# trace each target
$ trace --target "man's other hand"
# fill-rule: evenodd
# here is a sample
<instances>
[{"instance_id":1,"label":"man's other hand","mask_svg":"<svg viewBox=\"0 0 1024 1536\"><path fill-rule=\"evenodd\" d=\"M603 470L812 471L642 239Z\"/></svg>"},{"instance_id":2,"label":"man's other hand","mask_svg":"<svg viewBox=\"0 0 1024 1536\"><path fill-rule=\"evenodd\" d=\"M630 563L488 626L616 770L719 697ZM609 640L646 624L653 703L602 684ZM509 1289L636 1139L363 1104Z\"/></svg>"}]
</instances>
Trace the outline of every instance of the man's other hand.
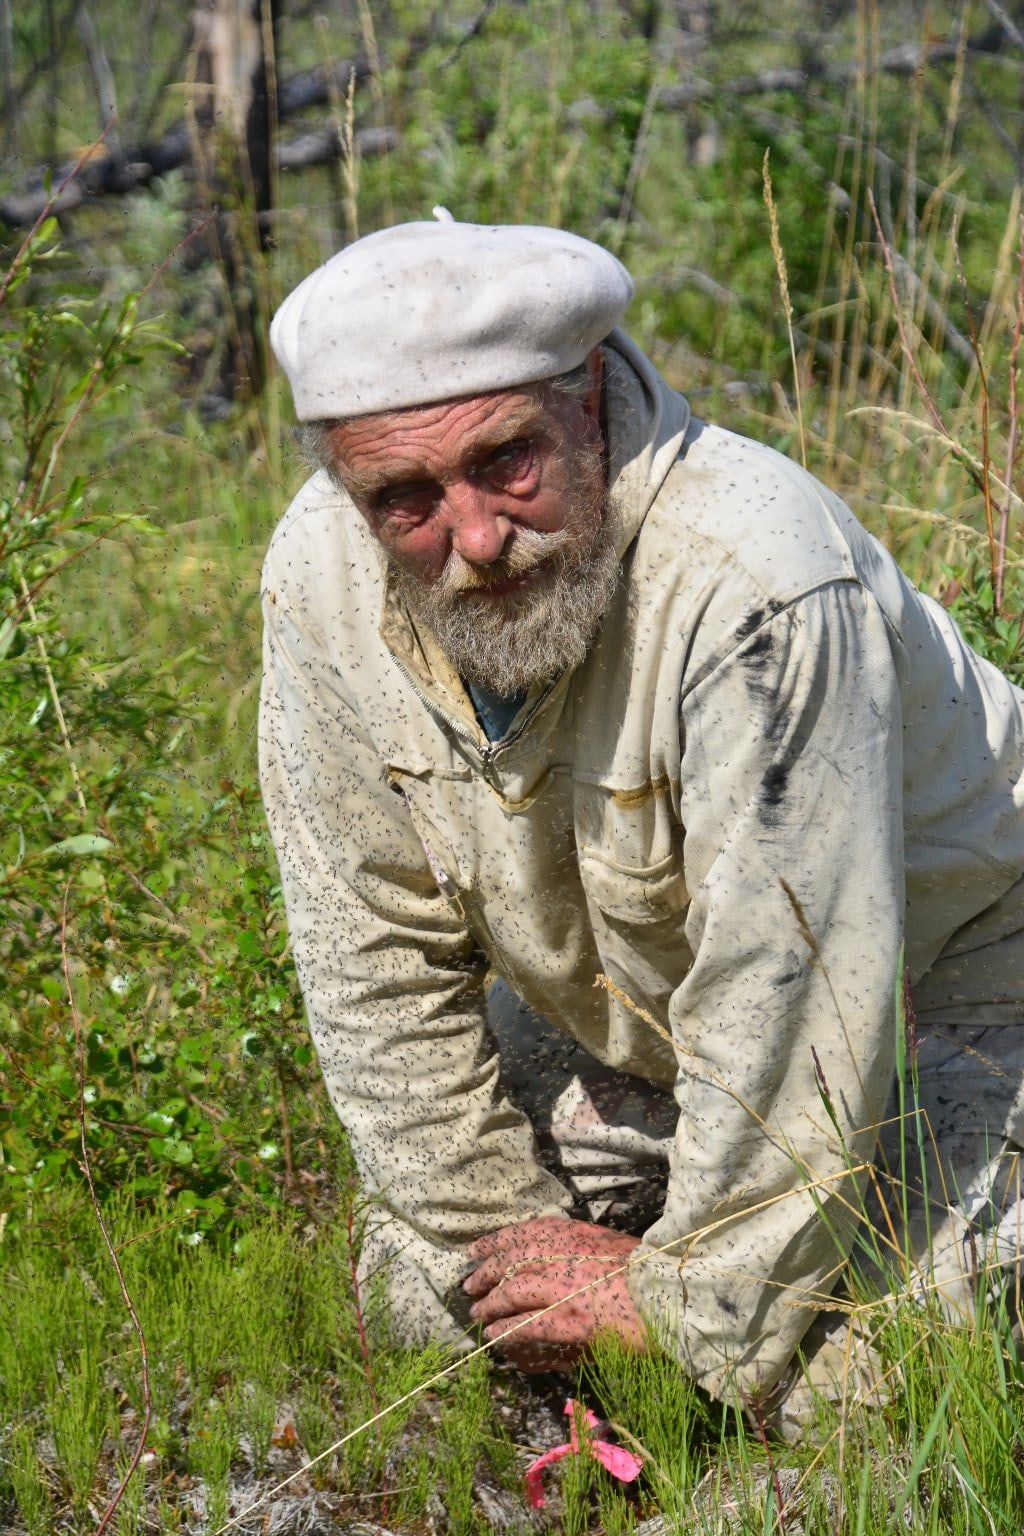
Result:
<instances>
[{"instance_id":1,"label":"man's other hand","mask_svg":"<svg viewBox=\"0 0 1024 1536\"><path fill-rule=\"evenodd\" d=\"M470 1312L488 1340L500 1340L499 1350L522 1371L570 1370L600 1332L615 1332L629 1348L642 1352L646 1345L643 1324L627 1288L624 1267L640 1239L601 1226L557 1217L545 1217L513 1224L474 1241L466 1252L478 1265L463 1283L465 1292L476 1298Z\"/></svg>"}]
</instances>

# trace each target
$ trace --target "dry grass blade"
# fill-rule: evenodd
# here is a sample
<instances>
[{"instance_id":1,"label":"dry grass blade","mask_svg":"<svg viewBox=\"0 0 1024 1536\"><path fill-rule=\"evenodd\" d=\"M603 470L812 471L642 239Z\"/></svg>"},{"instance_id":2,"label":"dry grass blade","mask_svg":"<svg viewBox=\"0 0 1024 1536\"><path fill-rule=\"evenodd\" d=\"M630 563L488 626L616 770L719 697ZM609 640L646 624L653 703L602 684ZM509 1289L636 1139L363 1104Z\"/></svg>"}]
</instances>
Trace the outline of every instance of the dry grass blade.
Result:
<instances>
[{"instance_id":1,"label":"dry grass blade","mask_svg":"<svg viewBox=\"0 0 1024 1536\"><path fill-rule=\"evenodd\" d=\"M951 239L954 262L963 297L971 344L980 385L980 420L982 447L980 471L985 520L990 552L990 572L995 592L1001 588L999 550L996 537L992 500L990 429L990 415L991 403L988 376L983 351L980 344L969 299L968 289L959 246L958 223L954 221Z\"/></svg>"},{"instance_id":2,"label":"dry grass blade","mask_svg":"<svg viewBox=\"0 0 1024 1536\"><path fill-rule=\"evenodd\" d=\"M799 441L802 466L807 469L807 453L804 426L800 378L795 343L792 306L789 291L787 268L781 241L769 167L770 152L766 149L762 169L764 198L769 214L771 247L779 282L786 322L793 375Z\"/></svg>"},{"instance_id":3,"label":"dry grass blade","mask_svg":"<svg viewBox=\"0 0 1024 1536\"><path fill-rule=\"evenodd\" d=\"M922 375L913 349L906 331L891 248L884 232L873 195L869 189L867 196L886 271L891 299L902 351L915 382L921 399L942 437L951 442L951 436Z\"/></svg>"},{"instance_id":4,"label":"dry grass blade","mask_svg":"<svg viewBox=\"0 0 1024 1536\"><path fill-rule=\"evenodd\" d=\"M1009 521L1016 467L1017 441L1019 431L1017 381L1022 335L1024 331L1024 217L1019 222L1018 273L1016 312L1009 362L1009 431L1007 448L1006 483L1006 498L1001 510L998 540L999 557L994 588L995 611L1002 613L1005 589L1006 557L1009 535Z\"/></svg>"}]
</instances>

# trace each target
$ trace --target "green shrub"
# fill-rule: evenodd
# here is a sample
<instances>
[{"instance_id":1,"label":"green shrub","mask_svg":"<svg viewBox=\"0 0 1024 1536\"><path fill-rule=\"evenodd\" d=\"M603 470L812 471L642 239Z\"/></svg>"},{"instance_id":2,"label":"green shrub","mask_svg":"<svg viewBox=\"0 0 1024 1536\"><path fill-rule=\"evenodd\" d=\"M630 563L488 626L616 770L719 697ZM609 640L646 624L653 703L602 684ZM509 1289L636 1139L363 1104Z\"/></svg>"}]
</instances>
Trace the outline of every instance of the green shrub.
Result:
<instances>
[{"instance_id":1,"label":"green shrub","mask_svg":"<svg viewBox=\"0 0 1024 1536\"><path fill-rule=\"evenodd\" d=\"M79 301L43 308L33 287L32 268L61 260L54 227L45 223L21 253L4 288L0 322L0 367L11 403L2 451L7 483L17 488L0 506L0 954L6 978L0 1006L0 1135L9 1221L82 1170L81 1127L100 1194L130 1184L138 1198L175 1199L185 1237L231 1226L236 1214L297 1193L298 1162L321 1129L317 1079L287 944L280 893L257 794L250 783L224 776L212 801L193 780L190 734L198 721L185 663L93 654L64 625L52 594L98 541L157 536L144 518L100 509L86 477L65 474L65 459L91 413L108 411L131 371L152 353L172 350L158 324L143 320L137 294L112 307Z\"/></svg>"}]
</instances>

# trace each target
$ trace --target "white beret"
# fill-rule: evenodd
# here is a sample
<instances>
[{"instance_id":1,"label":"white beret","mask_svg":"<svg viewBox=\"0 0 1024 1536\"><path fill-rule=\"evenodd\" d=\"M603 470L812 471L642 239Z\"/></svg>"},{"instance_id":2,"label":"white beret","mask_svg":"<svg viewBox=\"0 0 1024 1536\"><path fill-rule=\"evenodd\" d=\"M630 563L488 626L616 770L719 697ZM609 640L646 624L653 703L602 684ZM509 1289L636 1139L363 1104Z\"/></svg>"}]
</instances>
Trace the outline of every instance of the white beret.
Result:
<instances>
[{"instance_id":1,"label":"white beret","mask_svg":"<svg viewBox=\"0 0 1024 1536\"><path fill-rule=\"evenodd\" d=\"M618 323L634 291L628 272L614 256L590 241L559 229L528 226L487 226L459 223L447 216L440 222L412 222L383 230L356 241L307 277L285 300L273 319L270 332L272 347L289 380L299 421L357 416L512 387L558 375L578 366Z\"/></svg>"}]
</instances>

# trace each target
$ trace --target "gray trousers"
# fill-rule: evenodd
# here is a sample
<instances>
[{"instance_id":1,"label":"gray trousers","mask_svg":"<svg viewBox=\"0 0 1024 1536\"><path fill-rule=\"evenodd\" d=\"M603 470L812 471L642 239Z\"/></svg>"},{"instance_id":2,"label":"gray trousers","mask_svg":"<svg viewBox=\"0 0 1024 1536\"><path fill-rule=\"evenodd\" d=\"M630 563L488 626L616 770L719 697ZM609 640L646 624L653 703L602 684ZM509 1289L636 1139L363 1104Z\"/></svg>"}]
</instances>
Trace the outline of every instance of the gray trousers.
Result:
<instances>
[{"instance_id":1,"label":"gray trousers","mask_svg":"<svg viewBox=\"0 0 1024 1536\"><path fill-rule=\"evenodd\" d=\"M854 1262L888 1284L896 1273L898 1294L933 1295L947 1314L973 1316L983 1278L1019 1289L1024 1207L1022 1188L1024 1026L918 1027L916 1115L901 1127L895 1093L880 1133L879 1151L867 1197L869 1216ZM563 1182L573 1199L573 1215L640 1235L658 1217L663 1203L678 1109L671 1093L643 1080L604 1068L577 1043L536 1015L500 980L488 996L488 1019L498 1048L505 1091L533 1124L540 1160ZM433 1337L467 1348L468 1313L459 1282L470 1268L461 1251L432 1244L392 1213L370 1207L360 1265L363 1281L379 1280L387 1294L395 1333L413 1343Z\"/></svg>"}]
</instances>

